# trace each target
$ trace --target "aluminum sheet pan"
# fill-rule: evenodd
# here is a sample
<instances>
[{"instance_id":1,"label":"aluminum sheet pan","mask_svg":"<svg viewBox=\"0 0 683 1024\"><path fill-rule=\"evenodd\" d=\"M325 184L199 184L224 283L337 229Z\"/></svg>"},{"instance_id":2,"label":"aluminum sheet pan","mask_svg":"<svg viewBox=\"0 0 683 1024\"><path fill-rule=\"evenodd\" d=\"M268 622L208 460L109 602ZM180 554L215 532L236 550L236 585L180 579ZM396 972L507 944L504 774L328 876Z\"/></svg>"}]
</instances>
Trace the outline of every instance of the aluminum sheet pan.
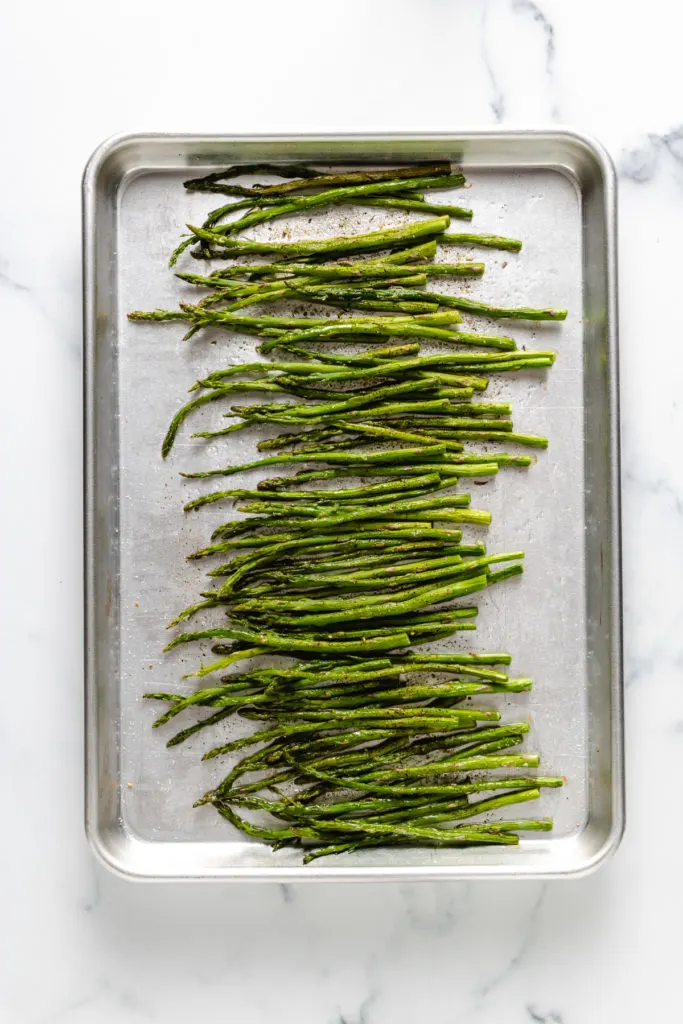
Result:
<instances>
[{"instance_id":1,"label":"aluminum sheet pan","mask_svg":"<svg viewBox=\"0 0 683 1024\"><path fill-rule=\"evenodd\" d=\"M592 870L617 847L623 828L618 409L614 177L609 159L596 143L571 132L486 131L444 134L259 137L127 136L107 141L92 157L84 176L86 480L86 669L87 703L86 826L93 848L111 869L134 878L297 880L569 876ZM566 776L564 789L544 791L537 812L555 817L554 832L523 839L518 848L367 850L302 866L299 853L248 841L208 807L192 809L192 801L227 771L225 759L202 764L199 755L214 738L250 727L233 719L171 751L150 727L159 708L141 700L145 690L171 690L199 658L195 649L162 655L166 621L198 597L206 566L186 562L183 555L205 543L211 524L226 519L226 508L210 507L186 517L181 504L201 491L198 482L180 481L179 470L253 459L253 433L203 447L184 429L170 458L163 463L158 451L165 429L192 381L219 364L253 358L254 339L225 335L213 346L208 335L184 344L179 324L144 325L127 322L127 310L175 307L180 296L194 294L168 271L167 260L187 222L200 222L217 197L183 191L182 180L232 163L306 161L321 167L377 165L442 159L461 164L469 177L475 230L521 237L525 247L520 255L487 250L462 250L486 262L485 278L469 283L467 294L500 304L563 305L571 311L565 324L506 324L504 330L529 348L556 348L559 358L549 374L512 375L492 382L487 397L513 400L516 430L546 434L552 443L529 472L505 470L485 486L473 487L473 506L491 509L494 521L485 538L490 551L526 549L526 574L481 596L478 630L440 644L512 651L514 674L533 677L533 692L489 701L510 721L524 716L532 725L526 749L540 751L542 773ZM295 238L370 230L407 219L401 211L340 207L291 222ZM190 421L195 430L221 419L211 406ZM282 221L259 227L257 237L280 237ZM235 477L232 486L251 486L258 478L254 472ZM463 286L438 279L440 289Z\"/></svg>"}]
</instances>

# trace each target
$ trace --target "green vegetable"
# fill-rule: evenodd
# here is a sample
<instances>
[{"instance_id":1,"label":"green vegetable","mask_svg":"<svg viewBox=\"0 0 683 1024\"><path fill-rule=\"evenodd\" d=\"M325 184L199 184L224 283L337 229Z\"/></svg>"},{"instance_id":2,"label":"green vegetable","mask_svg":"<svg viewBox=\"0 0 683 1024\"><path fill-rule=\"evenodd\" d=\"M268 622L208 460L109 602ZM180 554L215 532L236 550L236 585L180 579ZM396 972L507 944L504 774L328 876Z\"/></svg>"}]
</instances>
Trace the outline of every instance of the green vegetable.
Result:
<instances>
[{"instance_id":1,"label":"green vegetable","mask_svg":"<svg viewBox=\"0 0 683 1024\"><path fill-rule=\"evenodd\" d=\"M439 244L450 245L471 245L498 249L515 252L521 251L522 247L521 241L496 235L460 233L460 234L449 233L447 234L442 234L439 240Z\"/></svg>"},{"instance_id":2,"label":"green vegetable","mask_svg":"<svg viewBox=\"0 0 683 1024\"><path fill-rule=\"evenodd\" d=\"M305 190L311 188L327 188L332 186L361 184L394 179L398 176L411 179L427 176L444 176L452 174L450 164L444 161L437 163L368 171L356 171L337 174L324 174L299 165L255 164L229 168L225 171L211 174L202 178L188 180L184 184L188 190L209 191L224 191L216 183L240 174L265 173L288 176L288 169L297 168L292 171L300 180L289 181L280 185L255 186L247 191L251 195L280 195ZM465 178L461 174L459 184L465 184ZM235 194L227 190L225 194Z\"/></svg>"},{"instance_id":3,"label":"green vegetable","mask_svg":"<svg viewBox=\"0 0 683 1024\"><path fill-rule=\"evenodd\" d=\"M449 223L449 217L444 216L420 221L404 227L386 229L354 236L345 236L318 241L284 242L255 242L239 241L225 236L218 232L204 229L188 224L188 229L200 239L218 248L210 251L210 256L236 256L256 254L273 254L285 259L326 254L347 254L399 248L417 239L443 234Z\"/></svg>"},{"instance_id":4,"label":"green vegetable","mask_svg":"<svg viewBox=\"0 0 683 1024\"><path fill-rule=\"evenodd\" d=\"M515 751L530 732L528 722L502 723L499 710L469 704L476 695L516 694L531 689L530 678L510 678L508 653L432 652L431 643L477 627L477 608L466 598L522 574L524 551L490 553L462 531L491 522L489 511L470 508L470 494L460 492L460 476L482 484L502 467L530 467L530 456L465 450L469 441L546 448L546 438L519 431L509 401L478 401L493 374L548 369L556 357L552 351L519 350L513 338L457 330L463 313L515 320L565 320L566 309L499 306L426 289L429 277L474 277L484 273L482 262L435 263L437 245L480 246L518 252L522 242L495 235L446 232L450 217L472 218L469 208L433 202L424 190L460 187L466 179L443 163L328 174L302 165L257 164L229 167L186 182L187 189L239 197L215 209L174 249L171 264L196 241L193 257L235 261L209 274L180 273L180 280L209 290L198 303L128 314L134 322L184 322L188 337L218 329L221 345L256 335L261 355L280 348L283 359L232 364L223 348L218 366L191 386L192 395L173 417L161 449L166 458L186 417L225 399L229 425L193 434L217 447L250 427L270 431L256 439L256 450L270 454L240 463L218 456L218 468L187 469L181 477L200 480L279 465L293 465L294 475L267 478L248 486L188 495L186 512L232 499L239 517L214 526L210 542L187 557L207 560L211 588L176 616L171 627L203 615L198 629L174 635L165 650L199 643L211 649L187 679L213 678L192 692L145 694L166 704L154 727L201 712L166 741L172 747L235 716L263 724L248 736L213 735L205 760L243 751L226 776L196 804L210 804L232 826L275 848L305 845L304 860L381 846L517 845L520 833L550 830L548 818L490 819L498 810L535 799L564 780L517 773L539 766L538 754ZM235 239L247 227L348 203L438 216L359 235L300 241ZM234 177L262 172L296 179L252 187L233 183ZM272 302L293 303L291 314L263 315ZM303 315L307 301L333 315ZM269 817L257 823L241 816L252 811ZM267 262L243 262L263 252Z\"/></svg>"}]
</instances>

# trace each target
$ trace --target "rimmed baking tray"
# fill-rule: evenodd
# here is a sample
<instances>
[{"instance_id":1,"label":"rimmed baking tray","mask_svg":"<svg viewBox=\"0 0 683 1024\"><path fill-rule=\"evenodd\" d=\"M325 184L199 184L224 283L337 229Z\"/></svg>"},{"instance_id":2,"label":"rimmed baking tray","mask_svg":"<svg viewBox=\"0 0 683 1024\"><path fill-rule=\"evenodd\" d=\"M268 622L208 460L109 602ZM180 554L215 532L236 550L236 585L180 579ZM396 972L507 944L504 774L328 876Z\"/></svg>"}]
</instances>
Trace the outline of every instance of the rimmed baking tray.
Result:
<instances>
[{"instance_id":1,"label":"rimmed baking tray","mask_svg":"<svg viewBox=\"0 0 683 1024\"><path fill-rule=\"evenodd\" d=\"M570 131L495 131L424 134L245 136L134 135L114 138L95 151L84 174L86 734L86 827L93 849L110 868L131 878L264 880L555 877L587 873L618 846L624 823L622 710L618 397L614 174L609 158L596 142ZM189 655L161 656L166 620L198 594L201 570L182 556L205 541L208 520L182 516L182 504L192 492L178 480L178 469L227 459L225 446L198 450L182 438L170 460L161 462L158 443L188 384L217 363L217 348L205 342L182 344L177 324L151 329L126 321L128 309L175 306L182 291L165 263L187 221L198 222L216 198L183 192L182 179L232 163L306 162L321 166L398 164L442 159L461 165L470 179L476 229L522 237L525 244L521 256L485 252L487 273L471 292L501 304L564 305L571 310L565 325L515 325L509 332L528 347L554 347L559 359L548 377L519 377L492 385L495 393L513 398L516 428L548 434L552 444L528 473L503 472L475 496L495 517L487 539L490 550L526 548L526 575L482 598L473 649L511 649L516 674L533 676L534 691L495 703L507 718L525 716L532 725L528 747L542 753L542 772L566 775L566 787L544 792L538 812L555 816L554 833L523 839L519 848L368 850L301 866L299 853L247 841L207 807L193 811L192 800L209 787L214 769L198 760L205 743L167 750L150 728L155 710L141 700L143 691L174 688ZM349 232L377 227L377 211L348 212ZM238 361L254 347L246 337L230 343L230 360ZM238 434L227 458L243 462L249 442ZM325 230L324 213L301 226L303 234Z\"/></svg>"}]
</instances>

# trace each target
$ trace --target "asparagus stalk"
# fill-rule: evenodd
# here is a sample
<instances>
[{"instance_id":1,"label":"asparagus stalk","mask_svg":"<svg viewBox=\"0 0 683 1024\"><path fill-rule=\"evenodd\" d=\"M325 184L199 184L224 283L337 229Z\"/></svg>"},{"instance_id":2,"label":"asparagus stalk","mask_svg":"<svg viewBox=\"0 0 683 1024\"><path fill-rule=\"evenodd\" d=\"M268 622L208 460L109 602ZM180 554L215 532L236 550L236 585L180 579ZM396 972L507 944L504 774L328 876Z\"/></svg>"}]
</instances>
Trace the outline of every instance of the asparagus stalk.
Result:
<instances>
[{"instance_id":1,"label":"asparagus stalk","mask_svg":"<svg viewBox=\"0 0 683 1024\"><path fill-rule=\"evenodd\" d=\"M262 173L274 175L281 177L292 177L308 179L320 177L322 173L299 163L281 164L263 162L235 165L206 175L199 178L189 179L184 182L184 187L189 190L204 190L204 187L239 176L258 173Z\"/></svg>"},{"instance_id":2,"label":"asparagus stalk","mask_svg":"<svg viewBox=\"0 0 683 1024\"><path fill-rule=\"evenodd\" d=\"M398 248L408 245L418 239L432 237L443 234L449 223L449 217L443 216L427 220L416 222L404 227L386 229L354 236L344 236L317 241L313 240L294 242L263 242L235 240L212 230L207 230L188 224L188 229L201 240L218 248L209 252L211 257L230 257L255 254L269 254L285 260L293 258L331 254L340 255Z\"/></svg>"},{"instance_id":3,"label":"asparagus stalk","mask_svg":"<svg viewBox=\"0 0 683 1024\"><path fill-rule=\"evenodd\" d=\"M327 453L319 456L314 454L301 456L288 454L273 456L236 466L228 466L221 469L180 474L189 479L205 478L217 475L232 475L238 472L273 465L304 462L308 463L320 461L330 464L352 464L356 466L373 466L380 464L404 465L413 461L423 461L441 455L446 451L442 445L418 447L362 454L356 453Z\"/></svg>"},{"instance_id":4,"label":"asparagus stalk","mask_svg":"<svg viewBox=\"0 0 683 1024\"><path fill-rule=\"evenodd\" d=\"M411 265L397 266L373 261L345 264L341 262L331 264L281 263L227 267L208 276L189 273L177 273L176 277L189 283L214 289L227 287L237 278L247 278L266 277L284 281L298 277L310 278L314 281L363 281L380 280L390 278L412 278L416 273L416 267ZM454 273L454 276L470 276L466 273L473 266L484 268L482 264L453 264L448 266L452 268L461 267L461 271ZM426 274L431 272L425 268L420 268L420 273Z\"/></svg>"},{"instance_id":5,"label":"asparagus stalk","mask_svg":"<svg viewBox=\"0 0 683 1024\"><path fill-rule=\"evenodd\" d=\"M360 291L349 288L335 291L331 289L324 291L324 286L319 285L314 288L304 285L297 285L295 291L304 298L314 298L323 294L332 300L338 295L340 300L345 298L349 304L371 298L404 304L409 301L418 302L420 297L429 299L443 307L449 307L493 318L502 318L538 321L561 321L567 318L567 309L519 307L498 307L482 302L471 300L461 296L454 296L433 292L420 292L408 287L408 277L403 283L395 287L390 287L387 282L378 281L375 288L366 288Z\"/></svg>"},{"instance_id":6,"label":"asparagus stalk","mask_svg":"<svg viewBox=\"0 0 683 1024\"><path fill-rule=\"evenodd\" d=\"M239 640L248 643L255 643L271 652L316 653L328 654L332 656L359 653L368 654L379 651L387 651L411 645L406 633L398 631L394 634L362 642L355 641L345 642L332 642L280 635L272 631L253 631L224 628L216 628L195 633L181 634L175 637L163 650L168 651L181 644L196 640L215 638L223 638Z\"/></svg>"},{"instance_id":7,"label":"asparagus stalk","mask_svg":"<svg viewBox=\"0 0 683 1024\"><path fill-rule=\"evenodd\" d=\"M450 245L471 245L504 250L504 251L519 252L522 248L522 241L495 235L485 234L457 233L446 233L439 236L439 244Z\"/></svg>"}]
</instances>

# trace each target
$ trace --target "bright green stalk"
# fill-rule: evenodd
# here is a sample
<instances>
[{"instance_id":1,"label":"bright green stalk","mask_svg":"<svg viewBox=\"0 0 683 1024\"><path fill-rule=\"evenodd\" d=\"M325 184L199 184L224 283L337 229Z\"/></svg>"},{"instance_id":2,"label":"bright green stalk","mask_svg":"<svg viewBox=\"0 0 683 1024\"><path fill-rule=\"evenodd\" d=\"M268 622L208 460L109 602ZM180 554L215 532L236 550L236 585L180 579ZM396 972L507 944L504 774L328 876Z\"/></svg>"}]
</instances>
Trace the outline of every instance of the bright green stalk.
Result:
<instances>
[{"instance_id":1,"label":"bright green stalk","mask_svg":"<svg viewBox=\"0 0 683 1024\"><path fill-rule=\"evenodd\" d=\"M352 463L356 466L373 466L379 464L401 465L415 461L427 460L445 452L445 448L440 445L405 449L396 449L386 452L376 452L363 454L355 453L328 453L319 456L314 454L302 456L287 454L279 456L273 456L236 466L230 466L222 469L180 474L188 478L203 478L219 475L229 475L246 470L281 464L322 461L332 464L345 464Z\"/></svg>"},{"instance_id":2,"label":"bright green stalk","mask_svg":"<svg viewBox=\"0 0 683 1024\"><path fill-rule=\"evenodd\" d=\"M448 233L441 235L438 240L439 244L450 245L471 245L491 248L514 252L518 252L522 249L522 245L521 241L496 235L482 234L458 233L460 234Z\"/></svg>"}]
</instances>

